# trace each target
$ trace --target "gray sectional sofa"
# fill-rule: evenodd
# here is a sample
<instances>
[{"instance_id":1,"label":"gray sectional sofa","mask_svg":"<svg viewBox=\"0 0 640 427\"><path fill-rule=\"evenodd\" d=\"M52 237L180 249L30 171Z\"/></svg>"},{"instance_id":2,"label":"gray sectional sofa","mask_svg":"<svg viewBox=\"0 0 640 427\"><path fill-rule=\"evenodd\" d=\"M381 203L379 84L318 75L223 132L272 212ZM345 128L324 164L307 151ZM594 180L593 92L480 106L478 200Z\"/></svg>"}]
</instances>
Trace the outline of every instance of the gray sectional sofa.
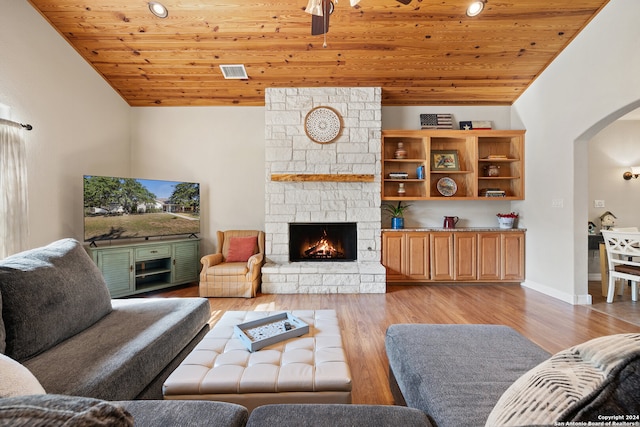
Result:
<instances>
[{"instance_id":1,"label":"gray sectional sofa","mask_svg":"<svg viewBox=\"0 0 640 427\"><path fill-rule=\"evenodd\" d=\"M147 399L162 399L162 383L209 329L210 308L207 300L198 298L150 299L145 298L116 300L111 299L102 275L79 242L73 239L63 239L44 247L23 252L0 260L0 296L2 300L2 324L0 328L0 352L21 363L33 373L48 393L83 396L109 400Z\"/></svg>"},{"instance_id":2,"label":"gray sectional sofa","mask_svg":"<svg viewBox=\"0 0 640 427\"><path fill-rule=\"evenodd\" d=\"M498 325L456 325L396 324L388 327L385 342L389 363L390 387L396 403L419 409L429 416L430 422L437 427L483 426L572 425L603 425L607 421L629 421L640 426L640 333L614 335L598 338L551 355L510 327Z\"/></svg>"}]
</instances>

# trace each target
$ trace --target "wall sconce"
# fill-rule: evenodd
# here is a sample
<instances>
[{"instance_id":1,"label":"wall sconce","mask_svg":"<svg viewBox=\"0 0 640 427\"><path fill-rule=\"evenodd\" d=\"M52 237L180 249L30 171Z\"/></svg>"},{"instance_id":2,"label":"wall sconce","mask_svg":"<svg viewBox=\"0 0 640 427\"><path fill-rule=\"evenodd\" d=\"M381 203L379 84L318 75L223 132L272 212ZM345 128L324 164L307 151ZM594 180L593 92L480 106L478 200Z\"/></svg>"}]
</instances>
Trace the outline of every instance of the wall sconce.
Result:
<instances>
[{"instance_id":1,"label":"wall sconce","mask_svg":"<svg viewBox=\"0 0 640 427\"><path fill-rule=\"evenodd\" d=\"M624 172L623 177L626 180L631 180L631 178L635 178L637 179L640 175L640 166L634 166L636 167L631 167L631 171L630 172L628 171Z\"/></svg>"},{"instance_id":2,"label":"wall sconce","mask_svg":"<svg viewBox=\"0 0 640 427\"><path fill-rule=\"evenodd\" d=\"M469 6L466 11L467 16L472 17L474 17L478 15L483 11L485 4L488 0L476 0L478 1L473 1Z\"/></svg>"}]
</instances>

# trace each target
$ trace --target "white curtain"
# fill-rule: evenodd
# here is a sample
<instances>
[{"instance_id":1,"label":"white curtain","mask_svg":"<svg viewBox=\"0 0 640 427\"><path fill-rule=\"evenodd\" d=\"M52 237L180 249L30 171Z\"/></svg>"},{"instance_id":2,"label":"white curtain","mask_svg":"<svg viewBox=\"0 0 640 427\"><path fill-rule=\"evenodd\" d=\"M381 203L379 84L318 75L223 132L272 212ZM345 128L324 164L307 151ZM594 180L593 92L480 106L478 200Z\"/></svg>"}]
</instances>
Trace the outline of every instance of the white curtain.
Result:
<instances>
[{"instance_id":1,"label":"white curtain","mask_svg":"<svg viewBox=\"0 0 640 427\"><path fill-rule=\"evenodd\" d=\"M0 259L26 249L27 245L28 229L27 173L25 146L21 125L0 119Z\"/></svg>"}]
</instances>

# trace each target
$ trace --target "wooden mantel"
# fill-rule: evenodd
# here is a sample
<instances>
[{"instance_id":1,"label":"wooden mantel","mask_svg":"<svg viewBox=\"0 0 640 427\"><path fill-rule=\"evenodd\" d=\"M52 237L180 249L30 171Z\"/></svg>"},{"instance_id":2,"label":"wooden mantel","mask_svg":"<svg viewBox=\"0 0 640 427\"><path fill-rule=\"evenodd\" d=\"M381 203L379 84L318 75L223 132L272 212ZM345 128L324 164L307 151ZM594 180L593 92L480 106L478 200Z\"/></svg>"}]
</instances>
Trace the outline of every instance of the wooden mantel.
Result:
<instances>
[{"instance_id":1,"label":"wooden mantel","mask_svg":"<svg viewBox=\"0 0 640 427\"><path fill-rule=\"evenodd\" d=\"M374 174L271 174L271 181L290 182L374 182Z\"/></svg>"}]
</instances>

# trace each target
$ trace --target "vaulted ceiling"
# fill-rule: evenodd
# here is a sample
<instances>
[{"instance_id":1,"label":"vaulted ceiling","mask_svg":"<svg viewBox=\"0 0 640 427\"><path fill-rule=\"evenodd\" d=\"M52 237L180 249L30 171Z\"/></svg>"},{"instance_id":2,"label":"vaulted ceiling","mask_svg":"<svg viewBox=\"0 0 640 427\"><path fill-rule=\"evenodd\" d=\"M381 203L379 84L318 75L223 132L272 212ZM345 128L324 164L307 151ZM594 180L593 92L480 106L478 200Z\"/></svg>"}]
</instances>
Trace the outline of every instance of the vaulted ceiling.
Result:
<instances>
[{"instance_id":1,"label":"vaulted ceiling","mask_svg":"<svg viewBox=\"0 0 640 427\"><path fill-rule=\"evenodd\" d=\"M395 0L362 0L353 8L347 0L337 0L326 37L310 35L311 15L304 12L308 0L160 0L169 10L168 18L162 19L150 14L147 0L28 0L131 106L171 106L264 105L265 89L269 87L382 87L383 105L510 105L591 20L609 0L488 0L484 12L475 18L466 17L465 10L471 0L413 0L407 6ZM244 80L226 80L218 66L222 64L244 64L249 76Z\"/></svg>"}]
</instances>

